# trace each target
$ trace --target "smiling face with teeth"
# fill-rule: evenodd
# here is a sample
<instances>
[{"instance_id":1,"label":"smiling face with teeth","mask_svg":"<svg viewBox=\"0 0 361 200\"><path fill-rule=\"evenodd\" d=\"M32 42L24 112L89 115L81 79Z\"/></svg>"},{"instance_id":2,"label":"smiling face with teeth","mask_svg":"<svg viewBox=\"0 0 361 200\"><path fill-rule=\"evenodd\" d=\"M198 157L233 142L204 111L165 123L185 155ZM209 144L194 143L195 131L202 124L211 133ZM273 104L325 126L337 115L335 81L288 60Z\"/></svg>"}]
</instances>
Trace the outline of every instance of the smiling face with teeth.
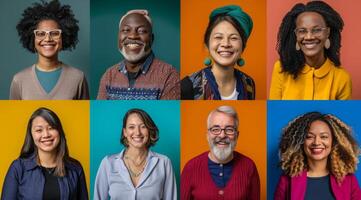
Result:
<instances>
[{"instance_id":1,"label":"smiling face with teeth","mask_svg":"<svg viewBox=\"0 0 361 200\"><path fill-rule=\"evenodd\" d=\"M57 130L48 123L43 117L39 116L33 119L32 123L31 132L35 146L37 147L38 153L55 153L57 148L60 141L60 138L58 130Z\"/></svg>"},{"instance_id":2,"label":"smiling face with teeth","mask_svg":"<svg viewBox=\"0 0 361 200\"><path fill-rule=\"evenodd\" d=\"M217 66L228 67L233 67L236 63L242 52L242 40L240 35L236 28L229 22L224 20L218 23L213 29L210 35L208 46L209 53L212 58Z\"/></svg>"},{"instance_id":3,"label":"smiling face with teeth","mask_svg":"<svg viewBox=\"0 0 361 200\"><path fill-rule=\"evenodd\" d=\"M219 135L215 135L208 131L207 138L208 143L210 148L211 156L213 159L217 160L218 163L225 163L232 159L233 155L233 151L237 143L238 133L235 133L235 135L226 135L224 131L222 130L220 134ZM215 127L215 126L220 127L223 129L227 127L234 127L236 126L234 118L224 113L220 112L215 112L210 116L209 121L209 123L208 128Z\"/></svg>"},{"instance_id":4,"label":"smiling face with teeth","mask_svg":"<svg viewBox=\"0 0 361 200\"><path fill-rule=\"evenodd\" d=\"M317 121L312 122L309 129L304 142L304 151L306 155L308 162L315 162L320 161L327 162L329 156L331 151L332 145L332 133L328 124L322 121L318 120L315 120Z\"/></svg>"},{"instance_id":5,"label":"smiling face with teeth","mask_svg":"<svg viewBox=\"0 0 361 200\"><path fill-rule=\"evenodd\" d=\"M35 44L35 48L38 54L39 58L40 59L44 58L49 59L58 59L58 52L61 50L62 46L62 38L57 39L51 38L48 33L44 39L37 39L36 36L34 42ZM48 30L60 29L60 28L57 22L53 20L43 20L38 23L38 24L36 29L41 30L50 31Z\"/></svg>"},{"instance_id":6,"label":"smiling face with teeth","mask_svg":"<svg viewBox=\"0 0 361 200\"><path fill-rule=\"evenodd\" d=\"M151 25L143 15L135 13L127 15L121 23L119 30L118 39L118 46L120 51L127 61L134 64L141 63L146 56L150 53L153 39L152 29Z\"/></svg>"},{"instance_id":7,"label":"smiling face with teeth","mask_svg":"<svg viewBox=\"0 0 361 200\"><path fill-rule=\"evenodd\" d=\"M144 122L138 114L134 113L133 113L128 116L125 128L123 128L123 134L127 141L128 147L133 148L143 149L147 149L148 148L149 138L149 131Z\"/></svg>"},{"instance_id":8,"label":"smiling face with teeth","mask_svg":"<svg viewBox=\"0 0 361 200\"><path fill-rule=\"evenodd\" d=\"M316 61L322 62L323 63L325 59L324 50L325 43L330 33L330 28L322 29L321 34L312 34L311 31L313 29L318 29L327 27L326 23L322 16L316 12L303 12L297 17L296 22L296 29L304 29L308 31L305 35L301 37L296 34L297 42L301 49L303 53L308 64L313 63Z\"/></svg>"}]
</instances>

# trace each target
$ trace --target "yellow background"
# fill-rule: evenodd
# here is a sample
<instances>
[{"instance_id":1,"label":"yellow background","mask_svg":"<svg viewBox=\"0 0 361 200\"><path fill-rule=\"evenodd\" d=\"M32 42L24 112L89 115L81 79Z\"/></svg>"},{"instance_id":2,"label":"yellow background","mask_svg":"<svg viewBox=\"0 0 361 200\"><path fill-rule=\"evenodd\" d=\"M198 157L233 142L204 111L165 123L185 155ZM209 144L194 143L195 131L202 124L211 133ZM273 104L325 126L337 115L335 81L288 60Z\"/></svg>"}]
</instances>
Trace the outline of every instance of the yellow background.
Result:
<instances>
[{"instance_id":1,"label":"yellow background","mask_svg":"<svg viewBox=\"0 0 361 200\"><path fill-rule=\"evenodd\" d=\"M19 157L20 153L25 137L28 120L35 110L40 107L45 107L54 111L61 120L67 141L70 156L80 161L84 169L88 190L89 192L89 158L90 160L89 151L89 126L89 101L0 101L0 172L0 187L2 191L3 182L11 162Z\"/></svg>"}]
</instances>

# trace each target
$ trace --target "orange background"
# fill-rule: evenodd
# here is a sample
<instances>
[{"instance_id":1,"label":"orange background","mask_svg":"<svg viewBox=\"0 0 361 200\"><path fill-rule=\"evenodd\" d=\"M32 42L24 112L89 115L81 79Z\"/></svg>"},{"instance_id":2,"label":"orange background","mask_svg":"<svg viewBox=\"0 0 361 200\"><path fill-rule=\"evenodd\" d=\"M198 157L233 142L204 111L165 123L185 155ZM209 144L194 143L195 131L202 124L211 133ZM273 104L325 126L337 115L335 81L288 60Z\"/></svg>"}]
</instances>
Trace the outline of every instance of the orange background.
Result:
<instances>
[{"instance_id":1,"label":"orange background","mask_svg":"<svg viewBox=\"0 0 361 200\"><path fill-rule=\"evenodd\" d=\"M214 109L220 106L225 105L233 106L237 111L240 123L239 128L239 135L236 150L249 157L254 161L257 167L261 183L261 199L266 199L266 149L266 101L255 100L255 101L193 101L181 101L181 170L188 160L206 151L209 151L209 147L206 139L207 129L207 118L209 113Z\"/></svg>"},{"instance_id":2,"label":"orange background","mask_svg":"<svg viewBox=\"0 0 361 200\"><path fill-rule=\"evenodd\" d=\"M252 77L256 84L256 99L266 99L266 18L266 0L244 0L240 1L230 0L224 0L220 1L214 0L182 0L181 3L181 78L194 72L198 71L204 67L203 61L208 55L207 49L203 42L203 38L208 22L208 18L211 11L218 7L232 4L241 6L243 10L251 16L254 26L245 50L242 55L245 60L245 65L239 69Z\"/></svg>"},{"instance_id":3,"label":"orange background","mask_svg":"<svg viewBox=\"0 0 361 200\"><path fill-rule=\"evenodd\" d=\"M349 0L329 0L325 2L335 9L342 17L345 25L341 35L342 38L341 43L342 47L340 51L341 55L341 62L343 67L348 71L352 79L353 89L352 99L361 99L361 61L360 57L361 37L360 39L361 32L361 28L359 20L361 17L361 1ZM269 95L269 90L273 66L275 62L279 57L276 48L276 43L278 30L281 23L282 19L291 8L298 2L307 2L309 1L279 0L268 1L267 8L267 89Z\"/></svg>"}]
</instances>

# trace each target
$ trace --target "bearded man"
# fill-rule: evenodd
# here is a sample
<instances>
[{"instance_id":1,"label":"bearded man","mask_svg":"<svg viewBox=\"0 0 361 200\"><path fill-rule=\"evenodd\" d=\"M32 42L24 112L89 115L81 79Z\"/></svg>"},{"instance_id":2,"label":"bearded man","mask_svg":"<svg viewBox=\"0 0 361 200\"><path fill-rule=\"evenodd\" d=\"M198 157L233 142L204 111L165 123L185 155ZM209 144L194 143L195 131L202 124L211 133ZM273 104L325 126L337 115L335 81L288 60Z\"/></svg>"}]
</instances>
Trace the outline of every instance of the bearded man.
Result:
<instances>
[{"instance_id":1,"label":"bearded man","mask_svg":"<svg viewBox=\"0 0 361 200\"><path fill-rule=\"evenodd\" d=\"M207 122L208 130L207 135L210 151L203 153L189 161L185 166L181 175L181 200L210 200L214 199L239 200L247 199L248 200L260 200L260 181L257 169L253 161L249 158L233 150L236 146L239 135L238 129L239 121L237 113L231 106L221 106L209 113Z\"/></svg>"},{"instance_id":2,"label":"bearded man","mask_svg":"<svg viewBox=\"0 0 361 200\"><path fill-rule=\"evenodd\" d=\"M97 99L126 100L145 100L168 99L180 99L180 89L179 74L174 67L156 58L152 51L152 45L154 38L152 27L152 21L147 10L130 10L122 17L119 24L118 42L119 52L123 55L124 60L108 69L104 74L100 82Z\"/></svg>"}]
</instances>

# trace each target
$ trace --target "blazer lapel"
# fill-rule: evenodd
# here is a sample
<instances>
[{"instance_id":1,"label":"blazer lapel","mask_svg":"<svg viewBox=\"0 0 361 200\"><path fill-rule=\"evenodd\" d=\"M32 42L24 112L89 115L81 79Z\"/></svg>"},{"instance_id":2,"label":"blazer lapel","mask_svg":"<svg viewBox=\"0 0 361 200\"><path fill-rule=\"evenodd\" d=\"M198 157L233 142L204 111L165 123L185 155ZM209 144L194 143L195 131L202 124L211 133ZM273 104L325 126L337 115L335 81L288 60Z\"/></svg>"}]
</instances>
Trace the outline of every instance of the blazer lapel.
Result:
<instances>
[{"instance_id":1,"label":"blazer lapel","mask_svg":"<svg viewBox=\"0 0 361 200\"><path fill-rule=\"evenodd\" d=\"M301 175L291 178L291 200L303 200L306 191L307 181L307 173L305 170Z\"/></svg>"}]
</instances>

